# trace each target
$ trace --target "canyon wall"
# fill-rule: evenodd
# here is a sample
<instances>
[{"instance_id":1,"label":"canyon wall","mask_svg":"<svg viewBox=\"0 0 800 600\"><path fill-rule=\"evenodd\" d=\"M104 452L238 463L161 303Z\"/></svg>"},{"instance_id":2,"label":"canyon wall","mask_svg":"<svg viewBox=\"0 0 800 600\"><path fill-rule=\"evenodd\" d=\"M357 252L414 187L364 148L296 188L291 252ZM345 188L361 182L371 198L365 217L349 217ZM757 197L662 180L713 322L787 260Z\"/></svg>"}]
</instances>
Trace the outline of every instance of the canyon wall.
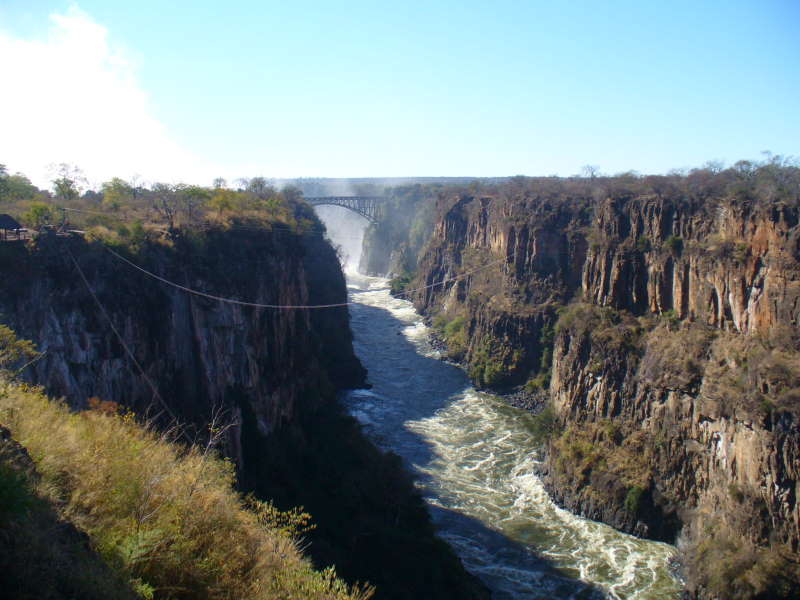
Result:
<instances>
[{"instance_id":1,"label":"canyon wall","mask_svg":"<svg viewBox=\"0 0 800 600\"><path fill-rule=\"evenodd\" d=\"M353 352L347 307L311 310L261 308L225 303L187 293L144 274L112 254L111 250L159 277L210 294L260 304L303 306L346 302L346 285L334 250L322 237L284 228L215 227L205 230L179 230L160 240L143 240L123 247L76 237L40 236L35 243L0 244L0 314L3 322L37 345L43 356L25 371L25 377L81 410L95 398L115 402L167 429L180 422L183 437L203 443L216 416L216 426L229 424L222 448L237 463L241 488L273 501L281 508L304 505L317 526L310 534L310 552L318 566L335 565L339 574L350 581L368 581L378 587L378 598L413 598L423 589L436 597L483 598L486 591L466 572L448 546L436 538L425 507L397 458L378 451L365 437L354 420L344 414L336 398L336 390L363 385L365 373ZM309 209L297 206L306 219L315 219Z\"/></svg>"},{"instance_id":2,"label":"canyon wall","mask_svg":"<svg viewBox=\"0 0 800 600\"><path fill-rule=\"evenodd\" d=\"M153 279L111 254L102 243L42 236L36 246L6 245L1 267L5 276L0 295L0 314L21 337L34 340L45 355L24 373L31 382L44 385L51 394L64 396L73 407L84 408L91 397L114 401L146 415L174 416L190 428L210 422L215 408L227 409L231 422L242 422L238 398L245 398L260 431L266 436L283 422L290 423L330 401L330 394L316 393L330 387L359 386L365 375L353 353L346 307L318 311L251 308L196 296ZM271 234L244 229L234 232L212 230L200 237L178 235L168 244L150 244L126 258L159 276L197 290L258 304L301 305L345 301L344 281L335 255L321 238ZM228 449L240 461L241 427L231 428ZM88 278L84 282L72 259Z\"/></svg>"},{"instance_id":3,"label":"canyon wall","mask_svg":"<svg viewBox=\"0 0 800 600\"><path fill-rule=\"evenodd\" d=\"M434 217L433 209L437 190L440 186L414 185L390 189L387 199L381 202L378 221L368 226L365 230L358 270L362 273L371 276L394 277L408 277L414 269L419 255L432 230Z\"/></svg>"},{"instance_id":4,"label":"canyon wall","mask_svg":"<svg viewBox=\"0 0 800 600\"><path fill-rule=\"evenodd\" d=\"M463 363L476 385L533 397L546 453L542 476L555 499L572 510L637 534L681 544L690 593L698 597L792 597L798 590L800 431L800 346L797 329L800 294L799 236L800 192L795 172L778 171L752 174L695 172L689 177L580 180L519 180L505 186L441 196L437 206L438 219L410 287L416 307L430 317L446 343L451 357Z\"/></svg>"}]
</instances>

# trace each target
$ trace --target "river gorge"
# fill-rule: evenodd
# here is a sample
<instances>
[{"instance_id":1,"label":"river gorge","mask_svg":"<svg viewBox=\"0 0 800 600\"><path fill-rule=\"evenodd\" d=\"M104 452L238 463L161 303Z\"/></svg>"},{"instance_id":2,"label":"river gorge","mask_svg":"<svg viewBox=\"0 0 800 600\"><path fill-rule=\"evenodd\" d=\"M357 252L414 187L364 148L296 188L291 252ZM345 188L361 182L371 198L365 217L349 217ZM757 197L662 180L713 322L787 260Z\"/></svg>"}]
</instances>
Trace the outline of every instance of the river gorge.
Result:
<instances>
[{"instance_id":1,"label":"river gorge","mask_svg":"<svg viewBox=\"0 0 800 600\"><path fill-rule=\"evenodd\" d=\"M531 414L510 406L500 397L474 389L463 369L447 361L431 343L430 330L409 301L391 296L387 278L366 276L357 272L363 233L360 224L338 209L318 209L345 263L355 352L367 371L370 387L344 393L345 406L380 448L397 453L415 476L416 483L427 503L440 536L454 548L468 570L479 577L491 590L493 599L610 598L617 600L667 600L679 598L682 585L676 574L677 551L672 545L640 539L620 532L604 524L578 517L552 503L537 473L539 450L530 431Z\"/></svg>"},{"instance_id":2,"label":"river gorge","mask_svg":"<svg viewBox=\"0 0 800 600\"><path fill-rule=\"evenodd\" d=\"M63 406L89 420L141 414L143 428L179 432L187 442L218 446L243 510L253 498L314 522L295 542L309 565L326 571L288 582L297 589L319 576L354 598L342 585L374 584L376 600L555 598L638 600L795 598L798 584L798 404L800 381L798 210L789 189L776 198L765 183L783 184L783 172L764 167L753 185L732 171L665 178L523 179L464 187L408 186L389 190L368 226L355 214L274 192L271 213L207 214L206 220L167 229L93 226L0 245L0 304L6 340L31 340L42 353L23 367L25 381ZM3 415L11 435L43 429L13 405ZM124 576L162 578L131 561ZM261 210L260 197L246 191L232 192ZM122 527L120 544L140 534ZM59 453L63 440L44 438Z\"/></svg>"},{"instance_id":3,"label":"river gorge","mask_svg":"<svg viewBox=\"0 0 800 600\"><path fill-rule=\"evenodd\" d=\"M380 447L398 453L413 470L441 536L454 547L466 566L492 589L494 598L602 598L601 590L614 599L665 600L679 597L680 584L671 572L676 549L666 544L642 540L619 532L608 526L575 516L553 505L535 472L536 449L526 426L527 413L508 406L495 396L476 391L460 368L440 360L439 353L430 346L428 329L409 302L390 296L386 279L367 277L351 273L348 278L355 352L369 372L370 390L354 390L347 394L346 405Z\"/></svg>"}]
</instances>

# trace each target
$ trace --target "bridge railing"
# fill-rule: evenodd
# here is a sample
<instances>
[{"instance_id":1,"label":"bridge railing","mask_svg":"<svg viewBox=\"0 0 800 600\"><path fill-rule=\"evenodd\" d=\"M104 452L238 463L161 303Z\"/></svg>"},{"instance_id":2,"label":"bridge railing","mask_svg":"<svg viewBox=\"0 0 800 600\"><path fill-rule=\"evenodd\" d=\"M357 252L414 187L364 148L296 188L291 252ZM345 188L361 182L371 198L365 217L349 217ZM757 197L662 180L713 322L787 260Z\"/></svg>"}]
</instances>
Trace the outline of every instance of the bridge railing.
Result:
<instances>
[{"instance_id":1,"label":"bridge railing","mask_svg":"<svg viewBox=\"0 0 800 600\"><path fill-rule=\"evenodd\" d=\"M343 207L357 213L365 218L370 222L375 223L379 215L379 207L381 203L386 201L387 197L375 196L329 196L325 197L306 197L305 201L312 206L330 205Z\"/></svg>"}]
</instances>

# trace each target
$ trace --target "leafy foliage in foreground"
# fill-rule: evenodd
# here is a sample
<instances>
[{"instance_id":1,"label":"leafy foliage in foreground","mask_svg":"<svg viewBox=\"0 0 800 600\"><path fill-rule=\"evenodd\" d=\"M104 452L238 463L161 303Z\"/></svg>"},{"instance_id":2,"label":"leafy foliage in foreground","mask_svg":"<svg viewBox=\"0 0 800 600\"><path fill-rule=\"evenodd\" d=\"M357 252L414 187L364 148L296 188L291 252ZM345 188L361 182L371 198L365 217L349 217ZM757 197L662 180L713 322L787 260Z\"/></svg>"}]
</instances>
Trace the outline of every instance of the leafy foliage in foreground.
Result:
<instances>
[{"instance_id":1,"label":"leafy foliage in foreground","mask_svg":"<svg viewBox=\"0 0 800 600\"><path fill-rule=\"evenodd\" d=\"M327 599L366 599L372 594L369 588L348 589L331 568L319 573L300 554L297 535L307 524L307 516L298 511L284 513L251 497L245 499L233 490L234 465L198 448L184 448L137 424L132 415L120 415L106 408L74 414L64 405L46 398L40 390L4 382L0 402L0 419L32 456L41 477L37 492L56 506L60 516L88 534L92 545L115 574L121 575L142 598L240 599L244 598Z\"/></svg>"}]
</instances>

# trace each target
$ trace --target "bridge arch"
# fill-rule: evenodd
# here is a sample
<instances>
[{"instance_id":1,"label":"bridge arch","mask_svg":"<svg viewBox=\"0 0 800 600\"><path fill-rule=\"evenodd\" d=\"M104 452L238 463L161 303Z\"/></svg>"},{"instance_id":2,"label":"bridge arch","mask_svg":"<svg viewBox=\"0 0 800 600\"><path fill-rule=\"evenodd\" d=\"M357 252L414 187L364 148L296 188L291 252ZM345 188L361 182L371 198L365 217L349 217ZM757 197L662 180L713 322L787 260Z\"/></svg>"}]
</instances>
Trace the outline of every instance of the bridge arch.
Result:
<instances>
[{"instance_id":1,"label":"bridge arch","mask_svg":"<svg viewBox=\"0 0 800 600\"><path fill-rule=\"evenodd\" d=\"M312 206L320 206L324 205L339 206L356 213L363 217L372 224L376 224L380 214L381 205L386 199L385 197L373 196L328 196L326 197L308 197L304 200Z\"/></svg>"}]
</instances>

